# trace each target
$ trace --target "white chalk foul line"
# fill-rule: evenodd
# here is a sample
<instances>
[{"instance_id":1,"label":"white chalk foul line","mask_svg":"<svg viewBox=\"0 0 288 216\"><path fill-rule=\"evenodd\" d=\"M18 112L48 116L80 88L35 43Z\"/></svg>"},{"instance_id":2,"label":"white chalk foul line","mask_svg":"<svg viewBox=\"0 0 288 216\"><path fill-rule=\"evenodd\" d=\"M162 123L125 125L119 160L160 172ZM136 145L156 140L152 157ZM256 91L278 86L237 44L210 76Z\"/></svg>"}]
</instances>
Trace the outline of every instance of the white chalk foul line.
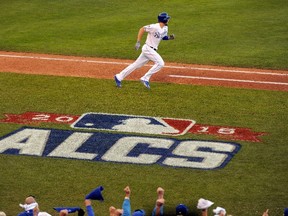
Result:
<instances>
[{"instance_id":1,"label":"white chalk foul line","mask_svg":"<svg viewBox=\"0 0 288 216\"><path fill-rule=\"evenodd\" d=\"M108 61L88 60L74 59L50 57L29 56L14 55L4 54L0 54L0 57L13 58L35 59L43 60L56 61L63 61L91 63L104 64L123 65L129 65L130 63L112 61ZM219 72L239 73L248 74L268 75L277 76L288 76L288 73L279 73L250 71L242 70L230 69L226 69L206 68L193 67L177 66L172 66L166 65L165 68L177 69L192 70L210 71ZM149 64L145 66L153 66Z\"/></svg>"},{"instance_id":2,"label":"white chalk foul line","mask_svg":"<svg viewBox=\"0 0 288 216\"><path fill-rule=\"evenodd\" d=\"M288 76L288 74L267 72L266 72L248 71L232 69L225 69L207 68L199 68L195 67L173 66L166 66L170 68L181 69L199 70L204 71L222 72L234 73L251 74L267 75L278 76Z\"/></svg>"},{"instance_id":3,"label":"white chalk foul line","mask_svg":"<svg viewBox=\"0 0 288 216\"><path fill-rule=\"evenodd\" d=\"M52 61L63 61L78 62L93 63L110 64L117 64L121 65L125 64L127 65L131 63L116 62L104 61L86 60L76 59L58 58L47 57L29 56L11 55L4 55L0 54L0 57L16 58L31 59L47 60Z\"/></svg>"},{"instance_id":4,"label":"white chalk foul line","mask_svg":"<svg viewBox=\"0 0 288 216\"><path fill-rule=\"evenodd\" d=\"M249 80L230 79L222 78L205 77L191 76L175 75L169 75L169 77L181 78L192 79L197 79L208 80L223 81L236 82L251 83L264 84L281 85L288 85L288 83L276 82L259 81Z\"/></svg>"}]
</instances>

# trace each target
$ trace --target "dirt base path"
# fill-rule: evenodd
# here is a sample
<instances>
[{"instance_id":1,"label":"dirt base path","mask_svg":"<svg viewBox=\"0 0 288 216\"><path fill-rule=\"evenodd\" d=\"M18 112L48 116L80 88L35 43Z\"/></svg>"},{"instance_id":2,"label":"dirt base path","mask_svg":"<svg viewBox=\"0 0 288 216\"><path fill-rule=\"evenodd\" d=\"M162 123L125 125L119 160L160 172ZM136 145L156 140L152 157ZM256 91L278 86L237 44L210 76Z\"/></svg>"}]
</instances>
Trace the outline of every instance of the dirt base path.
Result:
<instances>
[{"instance_id":1,"label":"dirt base path","mask_svg":"<svg viewBox=\"0 0 288 216\"><path fill-rule=\"evenodd\" d=\"M151 82L176 83L180 84L201 85L221 86L241 88L245 88L282 91L288 91L288 71L252 69L245 68L223 67L210 66L186 64L166 63L165 67L151 78ZM26 53L6 52L0 51L0 72L8 72L28 74L40 74L60 76L66 76L85 77L107 79L114 79L114 75L134 61L126 60L99 58L91 58L67 56ZM153 65L148 63L147 65L131 74L126 80L139 80L142 75Z\"/></svg>"}]
</instances>

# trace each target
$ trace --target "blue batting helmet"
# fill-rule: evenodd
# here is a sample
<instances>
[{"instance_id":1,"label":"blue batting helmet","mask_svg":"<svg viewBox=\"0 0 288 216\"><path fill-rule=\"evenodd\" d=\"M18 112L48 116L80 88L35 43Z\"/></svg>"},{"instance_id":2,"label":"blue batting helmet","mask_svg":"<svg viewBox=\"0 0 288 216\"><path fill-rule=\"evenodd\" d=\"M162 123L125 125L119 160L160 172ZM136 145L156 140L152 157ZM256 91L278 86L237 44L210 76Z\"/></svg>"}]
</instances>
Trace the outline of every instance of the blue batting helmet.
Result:
<instances>
[{"instance_id":1,"label":"blue batting helmet","mask_svg":"<svg viewBox=\"0 0 288 216\"><path fill-rule=\"evenodd\" d=\"M169 13L163 12L159 14L158 17L158 22L167 23L170 18L172 18L167 14Z\"/></svg>"}]
</instances>

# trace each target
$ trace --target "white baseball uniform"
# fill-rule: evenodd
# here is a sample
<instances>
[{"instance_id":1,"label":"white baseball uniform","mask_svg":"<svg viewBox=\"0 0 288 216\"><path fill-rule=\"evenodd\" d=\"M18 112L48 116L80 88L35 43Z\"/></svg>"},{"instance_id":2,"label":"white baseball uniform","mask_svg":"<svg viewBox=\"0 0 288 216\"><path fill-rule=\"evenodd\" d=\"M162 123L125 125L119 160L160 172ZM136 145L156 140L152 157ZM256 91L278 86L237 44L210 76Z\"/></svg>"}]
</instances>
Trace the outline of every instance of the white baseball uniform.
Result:
<instances>
[{"instance_id":1,"label":"white baseball uniform","mask_svg":"<svg viewBox=\"0 0 288 216\"><path fill-rule=\"evenodd\" d=\"M143 45L141 54L140 55L135 62L130 65L120 72L121 73L116 74L117 80L121 81L136 69L141 67L145 65L150 60L154 62L155 63L151 69L141 78L141 80L148 81L153 74L157 72L163 67L164 67L164 62L162 58L157 52L158 46L163 37L167 36L168 34L168 26L164 25L161 29L160 23L154 23L156 24L152 24L144 26L144 31L148 33L145 44Z\"/></svg>"}]
</instances>

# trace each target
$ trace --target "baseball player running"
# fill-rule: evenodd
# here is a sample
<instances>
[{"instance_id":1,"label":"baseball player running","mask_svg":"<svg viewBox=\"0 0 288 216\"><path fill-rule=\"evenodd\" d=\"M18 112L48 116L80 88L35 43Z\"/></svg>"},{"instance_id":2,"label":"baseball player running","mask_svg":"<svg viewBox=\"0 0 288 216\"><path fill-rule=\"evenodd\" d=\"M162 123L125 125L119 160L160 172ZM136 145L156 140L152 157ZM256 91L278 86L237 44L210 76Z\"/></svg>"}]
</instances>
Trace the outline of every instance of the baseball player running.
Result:
<instances>
[{"instance_id":1,"label":"baseball player running","mask_svg":"<svg viewBox=\"0 0 288 216\"><path fill-rule=\"evenodd\" d=\"M175 38L174 34L168 36L168 23L171 17L165 12L163 12L158 15L158 23L148 25L141 27L138 33L137 40L135 45L135 49L138 50L141 45L141 40L145 32L147 32L147 38L145 43L142 47L142 51L140 55L135 62L130 65L123 70L114 77L117 87L121 88L121 81L125 79L128 75L138 68L142 67L149 61L153 61L154 63L153 67L143 76L140 80L146 88L150 89L150 85L149 81L152 75L159 71L164 66L164 62L161 56L157 52L159 44L161 40L171 40Z\"/></svg>"}]
</instances>

